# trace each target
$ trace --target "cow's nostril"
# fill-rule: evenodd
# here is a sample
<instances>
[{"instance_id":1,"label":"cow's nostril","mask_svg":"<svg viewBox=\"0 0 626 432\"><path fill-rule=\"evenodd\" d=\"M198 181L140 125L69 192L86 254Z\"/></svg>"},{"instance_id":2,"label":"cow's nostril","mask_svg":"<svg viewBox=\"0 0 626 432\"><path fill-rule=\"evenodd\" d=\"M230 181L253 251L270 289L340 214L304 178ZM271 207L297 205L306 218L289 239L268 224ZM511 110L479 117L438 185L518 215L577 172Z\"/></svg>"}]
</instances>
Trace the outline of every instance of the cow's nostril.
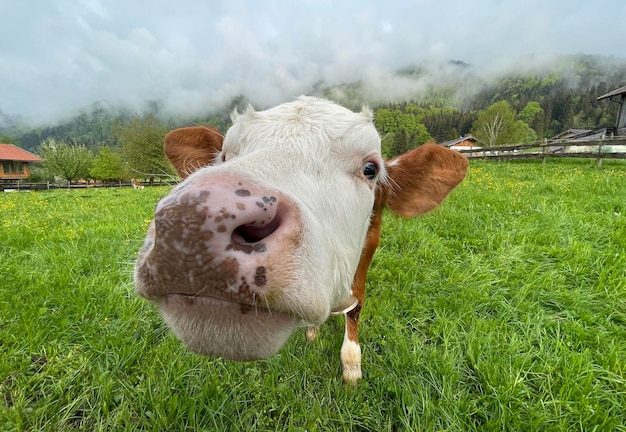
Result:
<instances>
[{"instance_id":1,"label":"cow's nostril","mask_svg":"<svg viewBox=\"0 0 626 432\"><path fill-rule=\"evenodd\" d=\"M260 241L268 237L280 227L284 216L282 211L278 211L274 217L269 221L254 221L253 223L241 225L234 230L232 237L233 241L241 245L259 242Z\"/></svg>"}]
</instances>

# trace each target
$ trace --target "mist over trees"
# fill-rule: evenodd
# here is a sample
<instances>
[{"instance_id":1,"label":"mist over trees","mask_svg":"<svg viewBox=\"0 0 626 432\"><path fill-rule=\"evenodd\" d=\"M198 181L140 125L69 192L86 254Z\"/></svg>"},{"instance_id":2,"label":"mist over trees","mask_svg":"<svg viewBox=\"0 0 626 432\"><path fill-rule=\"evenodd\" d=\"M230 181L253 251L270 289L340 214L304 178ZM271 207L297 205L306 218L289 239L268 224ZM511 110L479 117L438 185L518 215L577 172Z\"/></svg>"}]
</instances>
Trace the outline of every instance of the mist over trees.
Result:
<instances>
[{"instance_id":1,"label":"mist over trees","mask_svg":"<svg viewBox=\"0 0 626 432\"><path fill-rule=\"evenodd\" d=\"M614 126L617 105L606 100L597 101L597 97L626 84L626 59L597 56L579 55L559 57L551 67L534 72L524 67L493 80L480 76L480 65L452 62L446 70L446 79L432 80L426 67L405 67L394 75L406 88L390 87L387 93L384 81L379 83L378 93L374 95L372 85L361 81L334 86L325 86L320 82L311 90L311 94L330 98L352 109L358 109L363 104L369 104L375 110L375 123L381 135L384 155L390 157L428 141L442 142L471 134L487 145L527 142L549 138L569 128L593 129ZM0 136L3 142L9 142L41 155L48 139L81 145L95 156L92 177L104 179L108 176L147 178L171 173L171 168L163 156L162 141L164 134L173 128L197 124L216 126L224 132L230 125L230 112L235 108L243 111L249 102L245 95L236 95L229 103L217 109L207 108L206 112L192 117L183 117L162 111L162 104L158 101L147 101L142 113L134 113L126 109L95 103L78 114L54 125L30 127L8 113L0 111ZM268 107L253 103L259 110Z\"/></svg>"}]
</instances>

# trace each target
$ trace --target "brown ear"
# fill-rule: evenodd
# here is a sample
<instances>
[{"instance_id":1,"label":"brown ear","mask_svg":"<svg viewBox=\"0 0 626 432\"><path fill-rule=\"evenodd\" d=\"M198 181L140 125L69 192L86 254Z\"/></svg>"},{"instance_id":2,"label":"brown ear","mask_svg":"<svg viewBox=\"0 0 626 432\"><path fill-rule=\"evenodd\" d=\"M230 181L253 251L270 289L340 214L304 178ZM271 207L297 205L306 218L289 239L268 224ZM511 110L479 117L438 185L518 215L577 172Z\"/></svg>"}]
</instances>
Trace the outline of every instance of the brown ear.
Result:
<instances>
[{"instance_id":1,"label":"brown ear","mask_svg":"<svg viewBox=\"0 0 626 432\"><path fill-rule=\"evenodd\" d=\"M212 164L217 153L221 151L223 141L223 137L216 128L199 126L195 127L188 127L173 130L166 135L164 141L164 150L166 155L173 165L181 178L185 178L198 169L204 166Z\"/></svg>"},{"instance_id":2,"label":"brown ear","mask_svg":"<svg viewBox=\"0 0 626 432\"><path fill-rule=\"evenodd\" d=\"M468 160L459 153L436 144L428 143L386 162L388 177L387 206L395 213L403 217L412 217L430 211L440 204L449 193L462 181L466 174L468 166Z\"/></svg>"}]
</instances>

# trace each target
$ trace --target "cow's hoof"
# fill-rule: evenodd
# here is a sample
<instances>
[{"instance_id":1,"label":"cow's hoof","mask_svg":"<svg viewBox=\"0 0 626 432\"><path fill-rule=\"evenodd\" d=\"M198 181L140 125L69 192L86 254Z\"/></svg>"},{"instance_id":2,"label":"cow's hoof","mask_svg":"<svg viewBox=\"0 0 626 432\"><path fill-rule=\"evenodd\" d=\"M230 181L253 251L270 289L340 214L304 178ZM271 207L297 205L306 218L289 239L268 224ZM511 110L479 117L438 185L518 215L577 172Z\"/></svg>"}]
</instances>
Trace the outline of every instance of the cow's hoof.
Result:
<instances>
[{"instance_id":1,"label":"cow's hoof","mask_svg":"<svg viewBox=\"0 0 626 432\"><path fill-rule=\"evenodd\" d=\"M306 339L310 342L314 341L317 337L319 333L321 327L317 326L311 326L306 328Z\"/></svg>"}]
</instances>

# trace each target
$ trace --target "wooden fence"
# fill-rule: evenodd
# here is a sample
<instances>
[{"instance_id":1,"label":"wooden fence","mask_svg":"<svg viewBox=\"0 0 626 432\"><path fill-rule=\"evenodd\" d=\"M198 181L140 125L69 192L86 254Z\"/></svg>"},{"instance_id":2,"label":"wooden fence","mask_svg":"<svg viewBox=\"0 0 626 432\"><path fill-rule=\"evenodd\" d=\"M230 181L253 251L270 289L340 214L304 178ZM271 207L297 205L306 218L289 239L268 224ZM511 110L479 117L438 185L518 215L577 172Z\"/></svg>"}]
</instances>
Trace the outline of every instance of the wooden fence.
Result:
<instances>
[{"instance_id":1,"label":"wooden fence","mask_svg":"<svg viewBox=\"0 0 626 432\"><path fill-rule=\"evenodd\" d=\"M482 148L462 149L458 150L469 159L495 159L499 160L514 159L542 159L543 163L548 158L594 158L599 167L604 159L626 159L626 137L620 136L598 140L573 141L569 140L562 140L540 143L509 145L490 148ZM0 182L0 192L28 190L73 189L111 187L133 187L133 182L77 182L73 183L29 182L20 180L12 182ZM164 185L160 180L153 185ZM143 186L151 186L147 181Z\"/></svg>"},{"instance_id":2,"label":"wooden fence","mask_svg":"<svg viewBox=\"0 0 626 432\"><path fill-rule=\"evenodd\" d=\"M95 188L126 187L133 187L133 183L128 181L108 182L75 182L71 183L67 182L56 183L50 182L30 182L19 180L20 181L6 182L0 182L0 192L27 191L27 190L36 191L58 189L72 189ZM163 185L167 183L158 182L152 185ZM150 186L151 185L147 182L142 184L144 187Z\"/></svg>"},{"instance_id":3,"label":"wooden fence","mask_svg":"<svg viewBox=\"0 0 626 432\"><path fill-rule=\"evenodd\" d=\"M621 136L619 137L607 138L599 140L592 140L578 141L564 140L552 141L539 144L537 143L501 146L493 148L480 148L464 149L458 150L468 158L495 159L501 160L510 159L542 159L544 163L547 158L591 158L596 159L598 165L601 165L602 159L626 159L626 137Z\"/></svg>"}]
</instances>

